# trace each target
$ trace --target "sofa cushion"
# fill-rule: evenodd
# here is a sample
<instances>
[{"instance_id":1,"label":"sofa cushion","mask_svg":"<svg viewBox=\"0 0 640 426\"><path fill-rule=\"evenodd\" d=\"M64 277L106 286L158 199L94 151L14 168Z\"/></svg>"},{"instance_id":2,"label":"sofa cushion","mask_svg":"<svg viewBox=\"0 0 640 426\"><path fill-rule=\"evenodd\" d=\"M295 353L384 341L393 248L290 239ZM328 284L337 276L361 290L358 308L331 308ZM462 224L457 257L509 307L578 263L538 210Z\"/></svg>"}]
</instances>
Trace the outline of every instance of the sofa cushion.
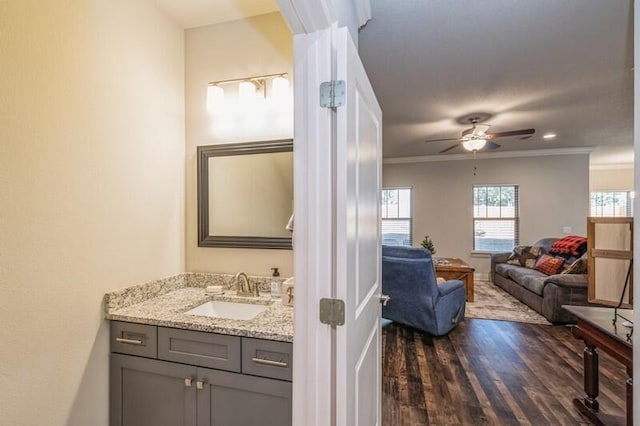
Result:
<instances>
[{"instance_id":1,"label":"sofa cushion","mask_svg":"<svg viewBox=\"0 0 640 426\"><path fill-rule=\"evenodd\" d=\"M544 280L546 284L553 284L556 286L561 287L582 288L586 289L588 286L588 274L557 274L548 277Z\"/></svg>"},{"instance_id":2,"label":"sofa cushion","mask_svg":"<svg viewBox=\"0 0 640 426\"><path fill-rule=\"evenodd\" d=\"M553 244L559 238L555 237L546 237L540 239L532 244L533 246L537 246L542 247L545 253L548 253L550 249Z\"/></svg>"},{"instance_id":3,"label":"sofa cushion","mask_svg":"<svg viewBox=\"0 0 640 426\"><path fill-rule=\"evenodd\" d=\"M519 284L522 284L524 277L530 276L534 276L546 278L546 275L540 272L533 269L523 267L513 266L508 272L508 277L515 281Z\"/></svg>"},{"instance_id":4,"label":"sofa cushion","mask_svg":"<svg viewBox=\"0 0 640 426\"><path fill-rule=\"evenodd\" d=\"M587 238L579 236L574 235L570 235L562 238L554 242L549 251L551 254L555 254L575 256L579 257L586 252L587 248Z\"/></svg>"},{"instance_id":5,"label":"sofa cushion","mask_svg":"<svg viewBox=\"0 0 640 426\"><path fill-rule=\"evenodd\" d=\"M528 275L523 277L519 283L523 287L536 294L542 296L545 283L547 276L541 273L540 275Z\"/></svg>"},{"instance_id":6,"label":"sofa cushion","mask_svg":"<svg viewBox=\"0 0 640 426\"><path fill-rule=\"evenodd\" d=\"M538 246L516 246L506 262L512 265L523 266L529 268L534 268L537 259L543 252L542 248Z\"/></svg>"},{"instance_id":7,"label":"sofa cushion","mask_svg":"<svg viewBox=\"0 0 640 426\"><path fill-rule=\"evenodd\" d=\"M563 269L562 274L587 274L587 257L586 252L584 255L577 259L572 263L564 270Z\"/></svg>"},{"instance_id":8,"label":"sofa cushion","mask_svg":"<svg viewBox=\"0 0 640 426\"><path fill-rule=\"evenodd\" d=\"M548 255L542 255L537 262L535 266L535 270L539 271L547 275L552 275L556 274L560 271L564 264L564 260L560 258L556 258Z\"/></svg>"},{"instance_id":9,"label":"sofa cushion","mask_svg":"<svg viewBox=\"0 0 640 426\"><path fill-rule=\"evenodd\" d=\"M519 266L517 266L504 263L500 263L495 265L495 272L500 275L506 278L510 277L509 276L509 272L511 269L522 268Z\"/></svg>"}]
</instances>

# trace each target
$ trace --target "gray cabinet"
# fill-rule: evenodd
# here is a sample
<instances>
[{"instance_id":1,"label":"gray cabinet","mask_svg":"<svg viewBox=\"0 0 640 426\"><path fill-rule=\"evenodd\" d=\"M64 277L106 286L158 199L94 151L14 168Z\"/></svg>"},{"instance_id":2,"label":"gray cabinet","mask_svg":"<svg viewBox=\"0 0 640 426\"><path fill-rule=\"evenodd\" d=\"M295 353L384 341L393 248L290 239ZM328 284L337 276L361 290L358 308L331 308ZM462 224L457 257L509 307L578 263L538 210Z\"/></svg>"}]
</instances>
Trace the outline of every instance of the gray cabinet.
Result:
<instances>
[{"instance_id":1,"label":"gray cabinet","mask_svg":"<svg viewBox=\"0 0 640 426\"><path fill-rule=\"evenodd\" d=\"M110 426L286 426L291 425L292 398L291 377L291 344L201 332L118 322L112 322L112 332L110 386ZM144 341L144 349L139 342Z\"/></svg>"},{"instance_id":2,"label":"gray cabinet","mask_svg":"<svg viewBox=\"0 0 640 426\"><path fill-rule=\"evenodd\" d=\"M204 384L204 389L198 392L197 401L198 405L197 426L282 426L291 425L291 404L292 392L291 383L282 381L222 371L198 368L198 380Z\"/></svg>"},{"instance_id":3,"label":"gray cabinet","mask_svg":"<svg viewBox=\"0 0 640 426\"><path fill-rule=\"evenodd\" d=\"M110 373L110 403L110 426L197 426L196 416L197 398L195 380L197 374L196 367L127 355L111 354ZM188 379L194 379L190 384Z\"/></svg>"},{"instance_id":4,"label":"gray cabinet","mask_svg":"<svg viewBox=\"0 0 640 426\"><path fill-rule=\"evenodd\" d=\"M242 337L242 373L290 381L292 380L292 344L288 343L271 341L260 339Z\"/></svg>"},{"instance_id":5,"label":"gray cabinet","mask_svg":"<svg viewBox=\"0 0 640 426\"><path fill-rule=\"evenodd\" d=\"M112 352L134 355L152 358L157 358L157 327L149 325L111 321L111 348Z\"/></svg>"},{"instance_id":6,"label":"gray cabinet","mask_svg":"<svg viewBox=\"0 0 640 426\"><path fill-rule=\"evenodd\" d=\"M158 327L158 358L192 365L236 372L241 372L241 337L169 328Z\"/></svg>"}]
</instances>

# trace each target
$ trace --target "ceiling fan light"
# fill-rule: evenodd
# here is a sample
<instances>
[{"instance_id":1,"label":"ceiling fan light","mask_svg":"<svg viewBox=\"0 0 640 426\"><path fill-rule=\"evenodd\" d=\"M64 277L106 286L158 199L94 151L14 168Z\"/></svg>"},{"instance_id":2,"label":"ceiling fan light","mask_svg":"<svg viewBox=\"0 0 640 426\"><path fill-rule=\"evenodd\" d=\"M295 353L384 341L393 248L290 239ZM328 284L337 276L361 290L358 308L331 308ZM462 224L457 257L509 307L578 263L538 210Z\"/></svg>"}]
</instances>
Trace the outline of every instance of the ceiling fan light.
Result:
<instances>
[{"instance_id":1,"label":"ceiling fan light","mask_svg":"<svg viewBox=\"0 0 640 426\"><path fill-rule=\"evenodd\" d=\"M471 140L467 140L462 143L464 148L469 151L476 151L482 149L486 144L486 140L484 139L469 139Z\"/></svg>"}]
</instances>

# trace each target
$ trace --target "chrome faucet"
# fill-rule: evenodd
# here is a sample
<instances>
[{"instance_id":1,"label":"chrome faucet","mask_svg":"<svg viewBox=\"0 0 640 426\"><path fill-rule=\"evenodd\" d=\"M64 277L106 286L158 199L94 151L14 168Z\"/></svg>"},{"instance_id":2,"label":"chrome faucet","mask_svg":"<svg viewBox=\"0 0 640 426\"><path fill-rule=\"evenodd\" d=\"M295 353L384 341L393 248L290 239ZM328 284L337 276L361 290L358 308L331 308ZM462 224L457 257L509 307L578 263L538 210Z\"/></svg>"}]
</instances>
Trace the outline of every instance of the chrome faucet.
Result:
<instances>
[{"instance_id":1,"label":"chrome faucet","mask_svg":"<svg viewBox=\"0 0 640 426\"><path fill-rule=\"evenodd\" d=\"M235 276L237 292L237 296L254 297L259 297L259 289L257 283L255 283L252 285L247 276L245 272L238 272Z\"/></svg>"}]
</instances>

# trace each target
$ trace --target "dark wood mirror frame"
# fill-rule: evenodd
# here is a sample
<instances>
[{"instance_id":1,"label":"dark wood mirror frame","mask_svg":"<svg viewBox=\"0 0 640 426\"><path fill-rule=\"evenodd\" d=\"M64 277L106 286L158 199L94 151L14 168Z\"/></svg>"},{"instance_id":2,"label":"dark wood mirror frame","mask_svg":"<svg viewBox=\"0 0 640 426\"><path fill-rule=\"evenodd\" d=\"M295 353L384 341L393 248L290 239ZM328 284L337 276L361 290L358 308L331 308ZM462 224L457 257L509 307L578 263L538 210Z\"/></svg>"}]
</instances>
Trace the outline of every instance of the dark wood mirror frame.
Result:
<instances>
[{"instance_id":1,"label":"dark wood mirror frame","mask_svg":"<svg viewBox=\"0 0 640 426\"><path fill-rule=\"evenodd\" d=\"M220 236L210 235L209 228L209 158L213 157L285 152L293 152L293 139L280 140L201 146L197 147L197 186L198 208L198 247L207 247L246 248L277 249L292 249L292 237L230 236Z\"/></svg>"}]
</instances>

